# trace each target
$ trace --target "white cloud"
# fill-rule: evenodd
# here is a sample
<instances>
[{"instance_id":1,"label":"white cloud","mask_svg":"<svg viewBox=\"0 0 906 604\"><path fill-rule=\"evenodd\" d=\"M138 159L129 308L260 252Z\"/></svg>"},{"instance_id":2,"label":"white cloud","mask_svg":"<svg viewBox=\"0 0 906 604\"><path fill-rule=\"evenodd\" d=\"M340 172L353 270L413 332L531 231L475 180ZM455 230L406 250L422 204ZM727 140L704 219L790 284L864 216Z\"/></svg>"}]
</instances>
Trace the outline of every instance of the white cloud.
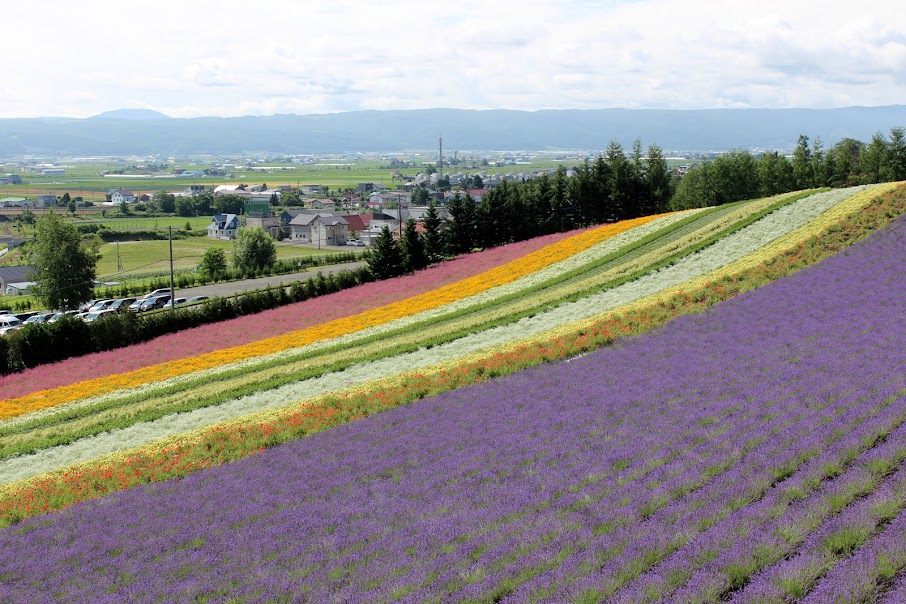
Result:
<instances>
[{"instance_id":1,"label":"white cloud","mask_svg":"<svg viewBox=\"0 0 906 604\"><path fill-rule=\"evenodd\" d=\"M121 107L148 107L176 116L330 112L363 109L398 109L440 107L491 109L600 108L821 107L902 103L906 95L906 24L891 17L902 12L894 2L862 1L855 15L826 2L763 0L757 4L707 0L680 3L673 0L603 1L578 0L474 1L434 4L407 0L318 2L273 0L245 3L163 0L137 5L109 0L81 2L50 0L37 7L23 2L4 8L4 43L11 59L5 62L6 88L0 92L0 117L60 115L82 117Z\"/></svg>"}]
</instances>

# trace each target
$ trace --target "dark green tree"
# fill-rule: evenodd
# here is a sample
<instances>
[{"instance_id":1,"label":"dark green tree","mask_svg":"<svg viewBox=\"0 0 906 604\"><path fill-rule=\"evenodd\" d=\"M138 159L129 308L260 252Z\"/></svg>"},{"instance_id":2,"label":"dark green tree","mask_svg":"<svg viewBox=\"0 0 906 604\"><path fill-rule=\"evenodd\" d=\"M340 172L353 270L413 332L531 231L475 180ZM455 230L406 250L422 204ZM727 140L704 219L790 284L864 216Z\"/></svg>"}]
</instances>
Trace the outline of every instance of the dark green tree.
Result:
<instances>
[{"instance_id":1,"label":"dark green tree","mask_svg":"<svg viewBox=\"0 0 906 604\"><path fill-rule=\"evenodd\" d=\"M176 199L173 194L163 190L155 192L152 197L152 201L162 213L174 213L176 210Z\"/></svg>"},{"instance_id":2,"label":"dark green tree","mask_svg":"<svg viewBox=\"0 0 906 604\"><path fill-rule=\"evenodd\" d=\"M888 143L881 132L876 132L872 137L871 142L864 148L860 161L861 170L864 183L877 183L889 180L891 173L889 162L889 154Z\"/></svg>"},{"instance_id":3,"label":"dark green tree","mask_svg":"<svg viewBox=\"0 0 906 604\"><path fill-rule=\"evenodd\" d=\"M469 252L475 246L476 238L476 209L474 200L468 194L465 199L455 195L448 205L449 216L444 236L448 252L452 255Z\"/></svg>"},{"instance_id":4,"label":"dark green tree","mask_svg":"<svg viewBox=\"0 0 906 604\"><path fill-rule=\"evenodd\" d=\"M427 204L429 196L427 190L421 186L416 186L412 193L412 203L417 206Z\"/></svg>"},{"instance_id":5,"label":"dark green tree","mask_svg":"<svg viewBox=\"0 0 906 604\"><path fill-rule=\"evenodd\" d=\"M667 210L674 188L670 168L661 148L656 145L649 145L647 152L646 166L643 175L645 197L641 209L642 215L656 214Z\"/></svg>"},{"instance_id":6,"label":"dark green tree","mask_svg":"<svg viewBox=\"0 0 906 604\"><path fill-rule=\"evenodd\" d=\"M219 214L241 214L244 206L244 199L238 195L230 194L223 194L215 196L213 204L213 210Z\"/></svg>"},{"instance_id":7,"label":"dark green tree","mask_svg":"<svg viewBox=\"0 0 906 604\"><path fill-rule=\"evenodd\" d=\"M83 242L74 225L67 223L58 215L51 212L37 220L35 238L31 245L30 259L34 269L32 279L35 283L34 294L47 309L73 310L93 297L93 281L96 275L96 264L99 257L97 239L93 238Z\"/></svg>"},{"instance_id":8,"label":"dark green tree","mask_svg":"<svg viewBox=\"0 0 906 604\"><path fill-rule=\"evenodd\" d=\"M423 220L423 225L425 230L424 237L424 250L427 263L435 263L442 259L445 247L443 237L442 221L438 214L436 204L432 201L429 206Z\"/></svg>"},{"instance_id":9,"label":"dark green tree","mask_svg":"<svg viewBox=\"0 0 906 604\"><path fill-rule=\"evenodd\" d=\"M412 272L420 270L426 267L428 263L423 240L420 234L418 233L415 219L410 217L406 222L402 236L402 248L404 259L404 267L406 272Z\"/></svg>"},{"instance_id":10,"label":"dark green tree","mask_svg":"<svg viewBox=\"0 0 906 604\"><path fill-rule=\"evenodd\" d=\"M181 217L189 217L195 215L195 209L192 198L184 197L176 198L175 206L177 215Z\"/></svg>"},{"instance_id":11,"label":"dark green tree","mask_svg":"<svg viewBox=\"0 0 906 604\"><path fill-rule=\"evenodd\" d=\"M264 229L257 228L241 228L234 243L233 260L234 267L242 273L247 274L269 270L276 263L276 247L273 239Z\"/></svg>"},{"instance_id":12,"label":"dark green tree","mask_svg":"<svg viewBox=\"0 0 906 604\"><path fill-rule=\"evenodd\" d=\"M906 180L906 130L902 127L895 127L890 130L890 140L888 144L890 178L894 181L899 181Z\"/></svg>"},{"instance_id":13,"label":"dark green tree","mask_svg":"<svg viewBox=\"0 0 906 604\"><path fill-rule=\"evenodd\" d=\"M394 277L404 273L404 257L400 244L394 238L386 224L370 249L366 253L366 259L370 272L379 280Z\"/></svg>"},{"instance_id":14,"label":"dark green tree","mask_svg":"<svg viewBox=\"0 0 906 604\"><path fill-rule=\"evenodd\" d=\"M804 135L800 135L793 155L792 164L793 171L796 189L800 190L812 188L814 185L814 173L812 163L812 153L809 147L809 141L808 137Z\"/></svg>"}]
</instances>

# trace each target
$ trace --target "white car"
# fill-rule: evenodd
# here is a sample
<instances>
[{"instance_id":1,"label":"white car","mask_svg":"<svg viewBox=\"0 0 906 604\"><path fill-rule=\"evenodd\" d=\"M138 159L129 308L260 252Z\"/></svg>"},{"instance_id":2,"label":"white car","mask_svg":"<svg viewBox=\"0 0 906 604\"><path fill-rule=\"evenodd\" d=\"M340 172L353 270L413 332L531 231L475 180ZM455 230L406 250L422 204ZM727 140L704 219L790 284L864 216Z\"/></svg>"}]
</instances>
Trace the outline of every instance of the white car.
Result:
<instances>
[{"instance_id":1,"label":"white car","mask_svg":"<svg viewBox=\"0 0 906 604\"><path fill-rule=\"evenodd\" d=\"M18 328L22 326L22 322L19 318L15 316L10 314L0 315L0 329L8 328L13 327Z\"/></svg>"},{"instance_id":2,"label":"white car","mask_svg":"<svg viewBox=\"0 0 906 604\"><path fill-rule=\"evenodd\" d=\"M0 327L0 335L5 335L14 331L21 329L21 327L17 326L9 326L5 327Z\"/></svg>"},{"instance_id":3,"label":"white car","mask_svg":"<svg viewBox=\"0 0 906 604\"><path fill-rule=\"evenodd\" d=\"M107 309L105 310L94 311L88 313L82 317L85 322L93 322L105 316L113 314L114 315L118 313L115 310Z\"/></svg>"}]
</instances>

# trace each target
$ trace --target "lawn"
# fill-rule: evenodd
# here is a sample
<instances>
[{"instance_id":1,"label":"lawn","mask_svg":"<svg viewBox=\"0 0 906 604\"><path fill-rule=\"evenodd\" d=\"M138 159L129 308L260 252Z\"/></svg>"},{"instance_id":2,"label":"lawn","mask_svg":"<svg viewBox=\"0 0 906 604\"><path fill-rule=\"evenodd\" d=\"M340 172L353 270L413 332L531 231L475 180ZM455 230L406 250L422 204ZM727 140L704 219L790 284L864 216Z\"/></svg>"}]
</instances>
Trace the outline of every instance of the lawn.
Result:
<instances>
[{"instance_id":1,"label":"lawn","mask_svg":"<svg viewBox=\"0 0 906 604\"><path fill-rule=\"evenodd\" d=\"M166 239L153 241L135 241L104 244L101 248L101 257L97 265L97 275L102 276L117 274L117 249L125 272L164 269L169 268L169 243ZM233 247L233 242L202 237L173 240L173 258L174 268L192 268L198 265L205 251L212 248L219 248L225 251L229 260ZM277 258L291 258L334 253L335 249L319 249L297 245L277 243Z\"/></svg>"}]
</instances>

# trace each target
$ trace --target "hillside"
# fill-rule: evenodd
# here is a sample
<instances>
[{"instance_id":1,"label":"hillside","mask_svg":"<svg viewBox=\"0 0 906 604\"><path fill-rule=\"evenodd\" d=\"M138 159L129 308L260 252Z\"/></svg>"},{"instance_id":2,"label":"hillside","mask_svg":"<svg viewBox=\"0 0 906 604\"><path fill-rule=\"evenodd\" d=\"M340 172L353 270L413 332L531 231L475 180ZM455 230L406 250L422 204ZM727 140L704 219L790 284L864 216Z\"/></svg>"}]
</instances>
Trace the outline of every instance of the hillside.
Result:
<instances>
[{"instance_id":1,"label":"hillside","mask_svg":"<svg viewBox=\"0 0 906 604\"><path fill-rule=\"evenodd\" d=\"M902 348L905 229L906 184L804 192L599 226L505 254L485 270L433 268L419 278L433 286L344 312L342 298L309 301L338 307L338 315L213 348L174 357L170 345L116 353L139 360L83 376L78 358L0 380L0 520L16 526L0 531L0 595L82 601L103 586L114 601L306 597L310 601L499 601L646 601L783 600L788 596L818 602L826 593L897 594L906 560L902 536L906 498L902 473L906 360ZM252 316L223 324L224 334L253 331ZM120 493L62 513L31 517L109 493ZM295 316L312 315L308 302L299 304ZM401 281L384 282L388 292L404 290ZM884 565L858 562L883 555ZM184 480L128 489L177 477Z\"/></svg>"},{"instance_id":2,"label":"hillside","mask_svg":"<svg viewBox=\"0 0 906 604\"><path fill-rule=\"evenodd\" d=\"M868 141L874 133L906 124L906 105L878 107L853 107L821 110L791 109L661 110L628 110L624 109L523 111L438 109L398 111L364 111L315 115L279 115L255 117L171 119L155 112L112 112L86 119L51 118L0 119L0 156L19 154L84 155L173 154L235 154L264 151L284 153L338 153L423 149L435 150L439 135L444 137L446 150L602 149L612 140L630 148L635 138L668 150L723 150L738 148L794 149L800 133L832 143L847 137Z\"/></svg>"}]
</instances>

